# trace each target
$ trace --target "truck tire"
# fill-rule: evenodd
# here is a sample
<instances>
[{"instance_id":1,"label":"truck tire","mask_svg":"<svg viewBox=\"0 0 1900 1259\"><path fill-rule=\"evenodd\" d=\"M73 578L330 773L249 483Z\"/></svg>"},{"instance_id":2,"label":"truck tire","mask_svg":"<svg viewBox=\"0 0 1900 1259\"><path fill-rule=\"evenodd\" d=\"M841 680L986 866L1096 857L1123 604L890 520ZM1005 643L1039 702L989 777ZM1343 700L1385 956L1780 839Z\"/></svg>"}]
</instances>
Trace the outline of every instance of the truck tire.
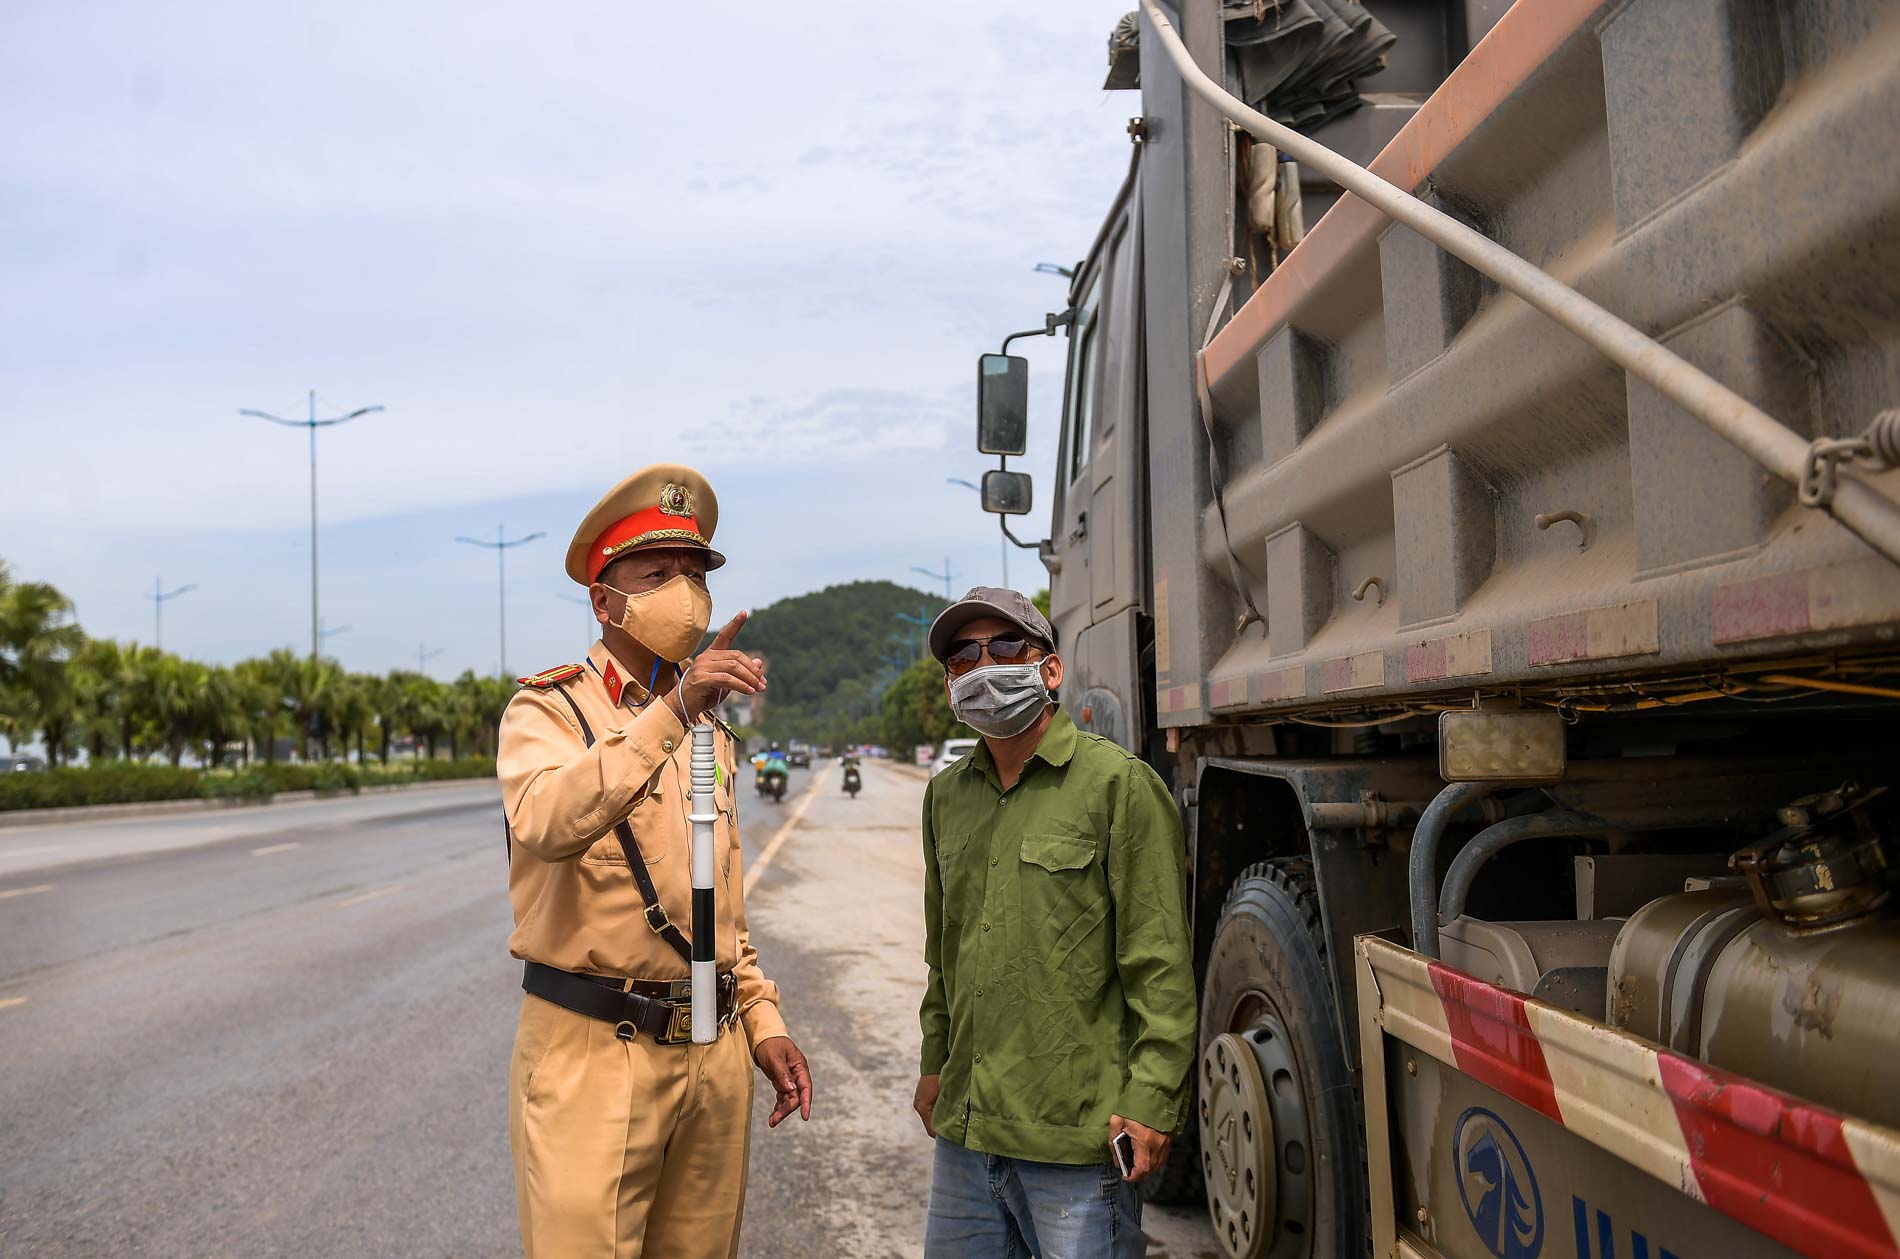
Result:
<instances>
[{"instance_id":1,"label":"truck tire","mask_svg":"<svg viewBox=\"0 0 1900 1259\"><path fill-rule=\"evenodd\" d=\"M1369 1255L1369 1198L1359 1091L1341 1036L1310 861L1298 858L1265 862L1245 869L1232 885L1218 922L1204 982L1196 1084L1201 1156L1210 1213L1222 1251L1235 1259L1324 1259Z\"/></svg>"}]
</instances>

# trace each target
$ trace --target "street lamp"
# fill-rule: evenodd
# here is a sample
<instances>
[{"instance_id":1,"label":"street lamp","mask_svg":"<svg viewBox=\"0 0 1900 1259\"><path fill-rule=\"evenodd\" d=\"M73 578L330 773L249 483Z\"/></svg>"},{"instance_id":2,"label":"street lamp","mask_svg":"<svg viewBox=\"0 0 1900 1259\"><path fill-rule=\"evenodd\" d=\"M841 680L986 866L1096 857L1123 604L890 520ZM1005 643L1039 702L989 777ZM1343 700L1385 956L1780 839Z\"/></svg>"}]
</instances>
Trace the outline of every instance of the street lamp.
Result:
<instances>
[{"instance_id":1,"label":"street lamp","mask_svg":"<svg viewBox=\"0 0 1900 1259\"><path fill-rule=\"evenodd\" d=\"M941 573L919 566L912 566L911 571L944 582L945 590L945 597L947 601L953 599L951 583L955 577L948 556L945 556L945 568Z\"/></svg>"},{"instance_id":2,"label":"street lamp","mask_svg":"<svg viewBox=\"0 0 1900 1259\"><path fill-rule=\"evenodd\" d=\"M1009 545L1007 537L1003 537L1000 544L1002 583L1004 588L1009 588L1008 569L1008 559ZM968 488L981 494L981 488L979 484L960 478L951 477L946 479L947 483Z\"/></svg>"},{"instance_id":3,"label":"street lamp","mask_svg":"<svg viewBox=\"0 0 1900 1259\"><path fill-rule=\"evenodd\" d=\"M309 393L309 418L305 420L288 420L260 410L243 409L238 412L242 416L262 419L282 426L307 428L309 433L310 491L311 532L310 536L312 605L311 610L311 659L317 659L321 644L318 603L317 488L316 433L319 428L339 425L368 414L385 410L381 405L363 407L336 417L318 419L315 413L315 394L313 388Z\"/></svg>"},{"instance_id":4,"label":"street lamp","mask_svg":"<svg viewBox=\"0 0 1900 1259\"><path fill-rule=\"evenodd\" d=\"M907 630L907 640L913 661L918 655L916 635L921 631L927 631L931 621L926 609L921 609L916 615L900 611L893 614L895 618L905 622L912 628Z\"/></svg>"},{"instance_id":5,"label":"street lamp","mask_svg":"<svg viewBox=\"0 0 1900 1259\"><path fill-rule=\"evenodd\" d=\"M507 550L546 536L544 532L537 532L512 540L506 540L504 528L498 524L496 540L492 542L465 536L457 536L457 542L496 550L498 560L498 593L500 636L500 676L505 679L508 675L506 664L505 593L505 555Z\"/></svg>"},{"instance_id":6,"label":"street lamp","mask_svg":"<svg viewBox=\"0 0 1900 1259\"><path fill-rule=\"evenodd\" d=\"M163 588L162 578L155 578L154 592L146 596L155 602L155 645L161 652L163 648L162 635L162 613L164 604L172 599L197 589L196 584L188 584L166 592Z\"/></svg>"},{"instance_id":7,"label":"street lamp","mask_svg":"<svg viewBox=\"0 0 1900 1259\"><path fill-rule=\"evenodd\" d=\"M1075 273L1074 269L1047 262L1038 262L1034 268L1035 273L1050 274L1072 279Z\"/></svg>"},{"instance_id":8,"label":"street lamp","mask_svg":"<svg viewBox=\"0 0 1900 1259\"><path fill-rule=\"evenodd\" d=\"M332 628L328 627L320 622L319 627L319 643L326 643L330 638L350 632L352 627L348 625Z\"/></svg>"},{"instance_id":9,"label":"street lamp","mask_svg":"<svg viewBox=\"0 0 1900 1259\"><path fill-rule=\"evenodd\" d=\"M426 675L426 667L427 661L438 655L442 654L446 649L442 648L428 649L422 644L418 644L418 673Z\"/></svg>"}]
</instances>

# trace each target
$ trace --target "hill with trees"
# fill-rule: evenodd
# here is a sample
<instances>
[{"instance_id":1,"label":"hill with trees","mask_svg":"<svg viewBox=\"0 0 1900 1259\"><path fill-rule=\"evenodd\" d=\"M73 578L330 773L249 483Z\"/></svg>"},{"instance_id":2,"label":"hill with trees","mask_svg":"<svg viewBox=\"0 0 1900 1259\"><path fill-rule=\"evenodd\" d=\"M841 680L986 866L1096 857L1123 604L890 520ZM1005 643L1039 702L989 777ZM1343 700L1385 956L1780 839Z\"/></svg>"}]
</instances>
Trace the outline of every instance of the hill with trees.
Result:
<instances>
[{"instance_id":1,"label":"hill with trees","mask_svg":"<svg viewBox=\"0 0 1900 1259\"><path fill-rule=\"evenodd\" d=\"M736 644L768 659L769 687L758 733L768 739L798 738L835 745L872 742L894 743L885 727L883 702L888 686L921 656L928 663L923 636L928 623L947 605L944 598L888 581L858 581L782 599L754 611Z\"/></svg>"}]
</instances>

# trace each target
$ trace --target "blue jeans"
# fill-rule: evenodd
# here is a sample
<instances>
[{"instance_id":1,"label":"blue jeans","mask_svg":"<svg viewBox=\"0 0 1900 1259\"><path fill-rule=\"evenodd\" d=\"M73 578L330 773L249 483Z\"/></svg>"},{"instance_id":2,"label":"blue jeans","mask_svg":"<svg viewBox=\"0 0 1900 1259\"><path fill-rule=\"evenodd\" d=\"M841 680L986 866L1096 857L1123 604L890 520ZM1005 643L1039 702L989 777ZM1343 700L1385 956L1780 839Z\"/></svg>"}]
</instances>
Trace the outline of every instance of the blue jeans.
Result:
<instances>
[{"instance_id":1,"label":"blue jeans","mask_svg":"<svg viewBox=\"0 0 1900 1259\"><path fill-rule=\"evenodd\" d=\"M936 1144L924 1250L925 1259L1138 1259L1146 1254L1146 1238L1140 1227L1141 1202L1133 1187L1125 1183L1112 1165L1068 1165L1037 1162L975 1152L939 1137Z\"/></svg>"}]
</instances>

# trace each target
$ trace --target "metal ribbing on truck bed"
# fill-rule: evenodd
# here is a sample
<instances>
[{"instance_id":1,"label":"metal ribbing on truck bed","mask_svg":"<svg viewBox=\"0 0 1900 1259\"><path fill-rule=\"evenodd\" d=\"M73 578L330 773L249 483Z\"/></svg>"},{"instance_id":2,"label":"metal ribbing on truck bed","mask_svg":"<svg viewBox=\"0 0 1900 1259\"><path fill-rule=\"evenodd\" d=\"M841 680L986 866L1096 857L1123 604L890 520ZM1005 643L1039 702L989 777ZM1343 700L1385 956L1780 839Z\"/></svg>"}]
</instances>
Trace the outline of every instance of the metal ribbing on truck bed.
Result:
<instances>
[{"instance_id":1,"label":"metal ribbing on truck bed","mask_svg":"<svg viewBox=\"0 0 1900 1259\"><path fill-rule=\"evenodd\" d=\"M1457 257L1569 329L1632 375L1647 383L1782 480L1799 487L1806 481L1814 446L1751 403L1637 329L1501 245L1350 160L1249 107L1223 89L1200 68L1154 0L1141 0L1141 7L1162 48L1190 88L1219 113ZM1815 503L1889 560L1900 564L1900 506L1860 480L1842 477L1830 501Z\"/></svg>"}]
</instances>

